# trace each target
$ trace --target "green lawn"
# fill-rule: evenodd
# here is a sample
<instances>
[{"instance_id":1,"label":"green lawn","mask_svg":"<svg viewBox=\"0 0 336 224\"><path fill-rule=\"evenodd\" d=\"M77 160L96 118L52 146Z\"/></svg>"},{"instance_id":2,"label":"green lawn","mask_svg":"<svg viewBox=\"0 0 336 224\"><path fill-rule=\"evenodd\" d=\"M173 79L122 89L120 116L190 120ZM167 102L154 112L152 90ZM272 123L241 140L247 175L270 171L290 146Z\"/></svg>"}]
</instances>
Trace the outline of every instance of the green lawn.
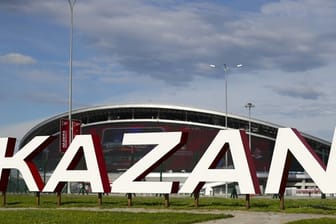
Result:
<instances>
[{"instance_id":1,"label":"green lawn","mask_svg":"<svg viewBox=\"0 0 336 224\"><path fill-rule=\"evenodd\" d=\"M336 219L328 218L322 218L318 219L312 219L302 220L290 222L287 224L336 224Z\"/></svg>"},{"instance_id":2,"label":"green lawn","mask_svg":"<svg viewBox=\"0 0 336 224\"><path fill-rule=\"evenodd\" d=\"M10 224L14 223L23 224L42 224L46 223L51 224L57 223L78 224L101 224L105 223L114 224L120 223L127 224L135 224L160 223L165 224L176 223L181 223L185 224L205 221L215 219L226 218L230 216L226 215L202 214L178 213L139 213L119 212L95 211L81 211L71 210L49 209L28 209L26 210L14 210L0 211L0 219L2 224Z\"/></svg>"},{"instance_id":3,"label":"green lawn","mask_svg":"<svg viewBox=\"0 0 336 224\"><path fill-rule=\"evenodd\" d=\"M48 195L43 193L40 198L40 205L37 209L37 198L32 194L14 195L16 194L7 194L5 208L0 210L0 224L18 223L22 224L43 223L68 223L66 224L88 223L92 224L97 223L121 223L125 224L130 223L152 223L156 222L163 223L179 223L184 224L200 222L215 219L221 219L233 216L224 214L199 214L185 213L178 212L174 209L168 209L164 207L164 199L161 197L134 197L134 207L137 208L162 209L162 212L149 213L145 212L140 213L134 212L123 212L107 211L107 209L116 208L127 208L127 198L123 196L104 196L102 206L98 206L98 200L97 195L62 195L62 202L61 206L57 206L57 198L55 194ZM188 198L182 200L178 197L176 201L172 198L172 206L175 206L173 202L178 202L175 208L178 209L191 207L186 204L193 201ZM84 208L87 209L91 208L93 210L80 210Z\"/></svg>"},{"instance_id":4,"label":"green lawn","mask_svg":"<svg viewBox=\"0 0 336 224\"><path fill-rule=\"evenodd\" d=\"M203 214L191 214L182 210L215 211L224 211L219 214L225 214L227 210L246 210L244 197L242 196L238 199L234 199L218 197L200 197L199 202L199 207L195 208L193 198L188 196L182 197L174 195L170 197L170 207L165 209L164 202L164 197L147 197L139 196L133 197L133 208L151 209L155 209L159 212L152 213L116 212L107 209L120 208L127 208L127 198L124 196L103 196L103 204L99 207L97 195L70 195L62 194L62 205L57 207L57 197L53 194L41 194L39 209L37 208L36 197L32 194L24 194L20 195L12 194L7 194L7 202L4 208L0 210L0 223L108 223L153 223L153 220L163 223L192 223L199 222L211 219L225 218L227 215ZM336 199L328 198L329 199L311 198L297 199L285 198L285 210L279 210L279 200L268 197L251 197L251 206L250 211L281 212L294 213L305 213L328 214L336 215ZM292 222L297 224L308 223L336 223L336 219L325 219L303 220L299 222ZM87 211L79 210L82 208L92 208L96 211ZM30 208L23 211L21 208ZM72 208L68 211L66 208Z\"/></svg>"},{"instance_id":5,"label":"green lawn","mask_svg":"<svg viewBox=\"0 0 336 224\"><path fill-rule=\"evenodd\" d=\"M279 200L268 197L251 197L251 211L265 211L278 212L301 213L334 214L336 214L336 199L305 198L303 199L285 199L285 211L279 209ZM200 197L198 209L238 210L246 210L244 197L236 199L217 197ZM62 194L62 203L61 207L98 207L98 199L97 195L72 195ZM37 207L36 198L33 194L24 194L20 195L12 194L7 194L7 200L6 207L10 208L33 207ZM133 207L139 208L160 209L166 209L164 206L164 197L147 197L137 196L133 198ZM193 197L178 197L170 196L170 210L179 209L195 209ZM103 203L101 208L127 208L127 198L124 196L116 196L103 196ZM53 194L41 194L40 203L40 208L57 208L57 197Z\"/></svg>"}]
</instances>

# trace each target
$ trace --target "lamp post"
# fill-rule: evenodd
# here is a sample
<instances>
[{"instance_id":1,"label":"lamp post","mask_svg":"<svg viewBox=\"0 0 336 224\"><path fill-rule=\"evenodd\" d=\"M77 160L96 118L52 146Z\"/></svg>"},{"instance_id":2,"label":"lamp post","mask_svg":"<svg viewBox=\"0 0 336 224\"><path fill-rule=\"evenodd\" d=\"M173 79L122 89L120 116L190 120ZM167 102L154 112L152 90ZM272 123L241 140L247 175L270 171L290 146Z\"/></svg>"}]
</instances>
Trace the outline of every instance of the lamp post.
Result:
<instances>
[{"instance_id":1,"label":"lamp post","mask_svg":"<svg viewBox=\"0 0 336 224\"><path fill-rule=\"evenodd\" d=\"M245 108L247 108L249 112L249 147L251 151L251 109L255 107L255 105L249 102L249 104L248 102L245 106ZM250 195L248 194L246 194L246 208L250 208Z\"/></svg>"},{"instance_id":2,"label":"lamp post","mask_svg":"<svg viewBox=\"0 0 336 224\"><path fill-rule=\"evenodd\" d=\"M245 107L246 108L249 110L249 145L251 151L251 109L255 107L255 105L249 102L249 103L246 104Z\"/></svg>"},{"instance_id":3,"label":"lamp post","mask_svg":"<svg viewBox=\"0 0 336 224\"><path fill-rule=\"evenodd\" d=\"M68 0L68 1L70 8L70 36L69 55L69 110L68 114L69 126L69 139L68 143L70 144L72 142L73 138L73 134L72 113L72 78L73 74L72 69L72 62L73 54L72 56L73 46L73 14L74 6L76 2L76 0ZM68 182L67 191L70 195L71 191L70 182L69 184Z\"/></svg>"},{"instance_id":4,"label":"lamp post","mask_svg":"<svg viewBox=\"0 0 336 224\"><path fill-rule=\"evenodd\" d=\"M72 75L72 67L73 55L72 57L73 45L73 11L76 0L68 0L70 8L70 26L71 24L70 31L70 37L69 56L69 111L68 115L69 121L69 143L71 142L73 137L72 132L72 121L71 123L72 117Z\"/></svg>"},{"instance_id":5,"label":"lamp post","mask_svg":"<svg viewBox=\"0 0 336 224\"><path fill-rule=\"evenodd\" d=\"M227 75L228 71L232 68L229 67L225 64L223 64L224 75L225 81L225 127L227 130L228 126L228 88ZM225 155L225 168L228 168L228 153L226 150ZM226 181L225 186L225 192L227 198L228 196L228 184ZM212 68L216 68L218 67L214 64L213 64L208 65ZM242 64L238 64L233 68L238 68L242 67Z\"/></svg>"},{"instance_id":6,"label":"lamp post","mask_svg":"<svg viewBox=\"0 0 336 224\"><path fill-rule=\"evenodd\" d=\"M225 74L230 70L232 69L225 64L223 64L224 75L225 81L225 126L227 129L228 125L228 118L227 120L228 114L228 89L227 74ZM216 68L218 67L214 64L213 64L208 65L212 68ZM238 64L233 68L238 68L242 67L242 64Z\"/></svg>"}]
</instances>

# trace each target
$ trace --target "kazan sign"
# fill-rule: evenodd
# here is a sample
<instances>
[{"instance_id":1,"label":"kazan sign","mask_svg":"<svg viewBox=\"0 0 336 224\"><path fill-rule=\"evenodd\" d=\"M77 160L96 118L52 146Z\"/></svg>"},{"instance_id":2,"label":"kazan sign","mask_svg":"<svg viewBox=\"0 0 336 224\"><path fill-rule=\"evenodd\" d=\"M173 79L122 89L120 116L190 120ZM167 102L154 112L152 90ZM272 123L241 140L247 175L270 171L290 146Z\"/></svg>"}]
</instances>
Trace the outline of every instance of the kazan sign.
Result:
<instances>
[{"instance_id":1,"label":"kazan sign","mask_svg":"<svg viewBox=\"0 0 336 224\"><path fill-rule=\"evenodd\" d=\"M99 138L92 135L77 135L72 142L57 165L48 182L44 183L33 160L35 156L44 150L54 138L50 136L38 136L34 138L14 155L15 138L0 138L0 191L6 191L11 169L17 169L21 174L30 192L60 192L66 182L89 182L94 193L161 193L165 194L174 193L198 193L205 182L238 182L242 194L261 194L253 161L245 131L239 130L220 130L181 187L179 182L158 182L144 181L145 177L165 160L181 148L188 139L188 133L182 132L136 133L126 133L123 138L122 145L156 145L153 149L118 178L110 184L100 143ZM265 192L267 194L284 193L291 160L294 156L323 193L336 193L336 181L330 181L336 178L336 168L335 133L330 152L328 166L325 165L296 129L279 127L274 149ZM224 153L230 149L234 166L232 169L216 169L216 165ZM86 160L86 170L74 169L82 157Z\"/></svg>"}]
</instances>

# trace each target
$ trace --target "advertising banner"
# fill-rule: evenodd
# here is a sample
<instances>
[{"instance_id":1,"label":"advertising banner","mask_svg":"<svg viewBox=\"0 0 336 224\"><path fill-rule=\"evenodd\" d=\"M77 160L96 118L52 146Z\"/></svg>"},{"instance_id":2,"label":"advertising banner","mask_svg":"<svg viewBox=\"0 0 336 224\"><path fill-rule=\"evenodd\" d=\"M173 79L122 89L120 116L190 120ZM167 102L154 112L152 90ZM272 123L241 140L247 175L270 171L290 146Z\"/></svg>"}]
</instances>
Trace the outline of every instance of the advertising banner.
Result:
<instances>
[{"instance_id":1,"label":"advertising banner","mask_svg":"<svg viewBox=\"0 0 336 224\"><path fill-rule=\"evenodd\" d=\"M61 119L60 122L60 152L65 153L70 144L69 126L70 124L69 119ZM73 139L76 135L80 135L81 133L81 121L79 120L72 120L72 135Z\"/></svg>"}]
</instances>

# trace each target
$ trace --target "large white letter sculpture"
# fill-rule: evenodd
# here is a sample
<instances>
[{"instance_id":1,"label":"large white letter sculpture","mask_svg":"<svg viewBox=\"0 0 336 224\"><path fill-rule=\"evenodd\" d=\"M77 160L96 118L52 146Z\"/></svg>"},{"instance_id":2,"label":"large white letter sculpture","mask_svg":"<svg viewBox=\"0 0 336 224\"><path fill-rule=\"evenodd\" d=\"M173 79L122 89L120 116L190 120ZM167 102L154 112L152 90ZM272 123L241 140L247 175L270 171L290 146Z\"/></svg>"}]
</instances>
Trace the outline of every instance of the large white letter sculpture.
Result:
<instances>
[{"instance_id":1,"label":"large white letter sculpture","mask_svg":"<svg viewBox=\"0 0 336 224\"><path fill-rule=\"evenodd\" d=\"M217 135L196 166L178 193L195 193L200 190L205 182L238 182L242 194L260 194L260 190L256 173L245 132L237 130L220 130ZM231 153L234 165L234 169L215 169L219 155L223 155L229 148Z\"/></svg>"},{"instance_id":2,"label":"large white letter sculpture","mask_svg":"<svg viewBox=\"0 0 336 224\"><path fill-rule=\"evenodd\" d=\"M336 138L335 131L327 167L325 165L296 129L286 128L279 128L275 145L265 193L269 194L280 193L284 193L287 181L291 158L294 156L323 193L336 193L336 181L334 181L336 176L336 153L335 144Z\"/></svg>"},{"instance_id":3,"label":"large white letter sculpture","mask_svg":"<svg viewBox=\"0 0 336 224\"><path fill-rule=\"evenodd\" d=\"M32 161L34 157L42 151L54 138L50 136L38 136L34 138L19 151L13 156L15 145L15 138L0 138L0 146L7 146L4 148L0 148L0 168L1 178L0 185L1 191L6 191L10 169L17 169L21 174L26 183L29 190L35 192L41 191L44 186L43 182L36 166Z\"/></svg>"},{"instance_id":4,"label":"large white letter sculpture","mask_svg":"<svg viewBox=\"0 0 336 224\"><path fill-rule=\"evenodd\" d=\"M72 142L60 161L55 170L53 174L48 181L43 191L46 192L60 192L66 182L88 182L91 184L92 192L98 192L96 193L105 192L110 192L110 187L109 183L102 151L98 137L89 135L77 135ZM84 156L86 163L87 170L73 170L77 165L79 161L82 156Z\"/></svg>"},{"instance_id":5,"label":"large white letter sculpture","mask_svg":"<svg viewBox=\"0 0 336 224\"><path fill-rule=\"evenodd\" d=\"M136 133L124 134L122 145L158 145L148 153L140 160L112 183L112 192L123 193L176 193L178 190L179 182L157 182L141 181L147 174L157 167L162 162L182 146L186 141L186 133L178 132L166 132L162 133Z\"/></svg>"}]
</instances>

